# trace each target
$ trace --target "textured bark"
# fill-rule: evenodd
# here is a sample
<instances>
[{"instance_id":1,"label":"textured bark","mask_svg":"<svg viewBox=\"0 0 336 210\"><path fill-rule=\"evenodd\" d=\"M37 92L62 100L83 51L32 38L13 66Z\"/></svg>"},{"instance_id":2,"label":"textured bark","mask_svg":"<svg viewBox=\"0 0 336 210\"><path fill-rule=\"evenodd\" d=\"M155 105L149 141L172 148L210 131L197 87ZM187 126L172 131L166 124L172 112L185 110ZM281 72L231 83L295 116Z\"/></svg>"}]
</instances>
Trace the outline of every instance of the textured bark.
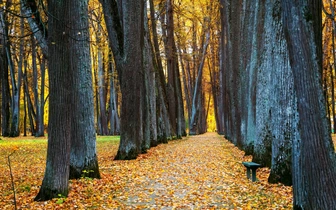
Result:
<instances>
[{"instance_id":1,"label":"textured bark","mask_svg":"<svg viewBox=\"0 0 336 210\"><path fill-rule=\"evenodd\" d=\"M265 166L271 167L270 181L291 184L291 141L298 138L296 131L296 117L295 95L293 91L293 85L292 76L288 61L287 45L284 39L279 1L252 1L242 0L241 3L234 1L230 5L225 1L221 2L224 6L221 11L222 22L221 65L221 74L223 89L223 102L225 136L241 148L245 150L246 154L253 154L253 161L260 163Z\"/></svg>"},{"instance_id":2,"label":"textured bark","mask_svg":"<svg viewBox=\"0 0 336 210\"><path fill-rule=\"evenodd\" d=\"M155 76L155 84L157 92L156 114L158 143L167 143L168 139L172 138L173 132L171 128L171 122L168 113L167 90L166 92L165 80L159 46L158 39L155 15L153 0L149 0L150 7L152 40L154 48L153 51L154 60Z\"/></svg>"},{"instance_id":3,"label":"textured bark","mask_svg":"<svg viewBox=\"0 0 336 210\"><path fill-rule=\"evenodd\" d=\"M163 31L167 30L166 31L166 39L165 44L167 63L167 72L168 77L167 86L167 94L168 102L169 116L172 123L172 128L178 138L178 129L177 125L178 115L177 110L178 106L177 95L176 84L176 80L175 78L177 77L176 72L177 72L176 67L177 59L176 55L176 51L174 51L175 42L174 39L174 28L173 7L173 3L171 0L167 0L166 5L166 23L165 21L166 27Z\"/></svg>"},{"instance_id":4,"label":"textured bark","mask_svg":"<svg viewBox=\"0 0 336 210\"><path fill-rule=\"evenodd\" d=\"M54 1L52 0L48 2L48 12L53 15L49 17L48 27L51 35L48 37L49 51L50 58L49 59L49 110L48 143L46 167L43 181L39 192L34 201L41 201L59 197L59 194L66 197L68 193L69 167L70 153L70 147L72 127L71 123L72 121L73 106L72 102L73 88L72 73L69 49L70 34L69 33L69 21L71 16L70 1Z\"/></svg>"},{"instance_id":5,"label":"textured bark","mask_svg":"<svg viewBox=\"0 0 336 210\"><path fill-rule=\"evenodd\" d=\"M285 37L287 41L291 68L293 73L294 83L294 87L297 96L298 118L298 132L301 138L301 141L293 141L293 181L294 209L334 209L336 205L336 182L334 178L336 175L336 162L335 153L330 133L330 129L326 115L327 114L324 101L321 78L322 45L321 32L321 14L322 8L321 1L313 0L306 1L298 0L281 0L282 12L282 18L284 25Z\"/></svg>"},{"instance_id":6,"label":"textured bark","mask_svg":"<svg viewBox=\"0 0 336 210\"><path fill-rule=\"evenodd\" d=\"M141 1L131 0L124 1L120 4L114 0L101 0L103 7L105 20L108 32L110 44L114 57L119 78L122 96L121 115L121 132L120 143L117 155L114 159L135 159L141 152L141 145L143 141L143 100L144 96L143 65L143 27L144 29L143 18L143 10L144 2Z\"/></svg>"},{"instance_id":7,"label":"textured bark","mask_svg":"<svg viewBox=\"0 0 336 210\"><path fill-rule=\"evenodd\" d=\"M94 121L94 104L91 65L88 16L88 0L73 0L70 5L71 16L70 23L73 30L70 31L70 42L69 44L71 61L70 68L73 72L73 87L74 89L72 97L74 110L72 115L71 140L70 169L70 178L79 178L83 176L94 178L100 178L97 155L96 154L96 137Z\"/></svg>"},{"instance_id":8,"label":"textured bark","mask_svg":"<svg viewBox=\"0 0 336 210\"><path fill-rule=\"evenodd\" d=\"M292 168L291 151L292 141L298 139L297 130L297 120L296 97L294 92L292 75L288 57L287 44L284 38L283 26L281 18L281 10L280 1L271 1L267 0L259 5L259 19L264 19L264 23L258 24L257 34L264 34L256 37L258 41L256 45L258 50L255 58L258 61L250 60L258 63L257 69L256 112L255 121L256 119L256 137L254 143L254 156L253 160L271 168L269 182L274 183L280 182L286 185L292 185Z\"/></svg>"},{"instance_id":9,"label":"textured bark","mask_svg":"<svg viewBox=\"0 0 336 210\"><path fill-rule=\"evenodd\" d=\"M154 65L153 61L155 60L151 43L150 36L149 26L147 14L147 5L143 8L145 9L144 14L144 26L145 30L144 37L144 52L143 57L144 61L145 79L145 95L147 99L147 109L148 109L147 113L149 133L149 139L147 140L149 143L149 147L158 145L157 129L156 108L156 94L155 96L156 88L156 78Z\"/></svg>"}]
</instances>

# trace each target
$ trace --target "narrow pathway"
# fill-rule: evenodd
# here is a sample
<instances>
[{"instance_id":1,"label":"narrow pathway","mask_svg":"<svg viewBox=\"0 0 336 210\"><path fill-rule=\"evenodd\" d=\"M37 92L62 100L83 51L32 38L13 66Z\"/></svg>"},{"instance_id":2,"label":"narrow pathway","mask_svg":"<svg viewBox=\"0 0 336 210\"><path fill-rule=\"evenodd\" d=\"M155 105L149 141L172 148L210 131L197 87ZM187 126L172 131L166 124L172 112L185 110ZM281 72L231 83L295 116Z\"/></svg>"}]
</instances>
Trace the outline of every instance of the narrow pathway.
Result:
<instances>
[{"instance_id":1,"label":"narrow pathway","mask_svg":"<svg viewBox=\"0 0 336 210\"><path fill-rule=\"evenodd\" d=\"M114 161L110 171L116 173L123 171L124 177L119 177L122 181L124 187L115 191L119 194L114 194L113 198L122 208L133 209L291 209L291 202L290 189L279 185L271 185L267 184L267 171L260 170L258 173L259 182L253 183L246 179L245 168L241 163L244 158L244 153L215 133L208 133L203 135L189 137L183 140L172 141L168 144L162 145L152 149L146 154L141 156L135 161ZM125 173L125 167L129 173Z\"/></svg>"}]
</instances>

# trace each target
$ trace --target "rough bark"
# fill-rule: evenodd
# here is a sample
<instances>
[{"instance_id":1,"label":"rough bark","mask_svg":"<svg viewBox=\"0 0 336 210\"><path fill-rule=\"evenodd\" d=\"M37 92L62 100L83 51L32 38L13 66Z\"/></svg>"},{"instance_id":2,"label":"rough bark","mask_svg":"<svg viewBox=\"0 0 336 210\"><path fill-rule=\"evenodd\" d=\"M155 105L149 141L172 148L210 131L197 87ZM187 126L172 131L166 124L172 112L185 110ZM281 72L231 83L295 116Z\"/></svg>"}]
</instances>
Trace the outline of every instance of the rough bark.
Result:
<instances>
[{"instance_id":1,"label":"rough bark","mask_svg":"<svg viewBox=\"0 0 336 210\"><path fill-rule=\"evenodd\" d=\"M173 7L173 3L171 0L167 0L166 5L166 29L163 30L166 31L166 39L165 44L167 63L167 73L168 77L167 86L167 94L168 102L169 116L172 123L172 128L178 138L178 129L177 125L178 115L177 111L178 107L177 94L176 85L176 81L175 77L177 77L176 72L177 72L176 67L177 58L176 55L176 51L174 51L175 42L174 39L174 28Z\"/></svg>"},{"instance_id":2,"label":"rough bark","mask_svg":"<svg viewBox=\"0 0 336 210\"><path fill-rule=\"evenodd\" d=\"M113 53L119 78L122 96L121 115L121 132L120 143L117 155L114 159L135 159L141 152L141 146L143 139L143 101L144 96L143 65L143 25L143 16L143 1L131 0L123 1L122 5L114 0L101 0L108 32L110 45Z\"/></svg>"},{"instance_id":3,"label":"rough bark","mask_svg":"<svg viewBox=\"0 0 336 210\"><path fill-rule=\"evenodd\" d=\"M298 118L298 132L302 141L293 141L293 181L294 209L333 209L336 205L336 182L334 178L336 175L336 162L335 153L330 133L330 129L326 115L325 103L322 87L321 74L322 68L321 64L322 58L321 20L322 2L315 0L304 1L300 0L281 0L282 12L282 18L284 25L285 37L288 44L289 57L294 79L294 87L297 96Z\"/></svg>"},{"instance_id":4,"label":"rough bark","mask_svg":"<svg viewBox=\"0 0 336 210\"><path fill-rule=\"evenodd\" d=\"M69 29L71 13L70 6L71 1L54 1L52 0L48 2L48 12L53 15L49 17L48 27L50 32L48 39L48 44L50 58L49 59L49 110L48 143L46 167L42 185L38 194L35 198L35 201L41 201L59 197L59 195L68 196L69 165L70 155L70 147L72 127L71 123L72 121L73 106L72 102L73 88L72 73L69 49L70 39Z\"/></svg>"},{"instance_id":5,"label":"rough bark","mask_svg":"<svg viewBox=\"0 0 336 210\"><path fill-rule=\"evenodd\" d=\"M149 143L149 147L158 145L157 134L157 130L156 107L156 83L154 63L153 64L154 58L153 51L151 43L150 36L149 26L147 14L147 5L145 5L144 10L144 27L145 31L144 36L144 52L143 56L144 61L145 81L145 95L147 99L147 109L148 109L147 113L148 117L147 117L149 125L148 124L149 132L149 137L148 141Z\"/></svg>"},{"instance_id":6,"label":"rough bark","mask_svg":"<svg viewBox=\"0 0 336 210\"><path fill-rule=\"evenodd\" d=\"M100 178L97 155L96 154L96 137L94 121L94 104L91 65L89 38L88 9L88 0L75 0L70 3L71 18L69 22L71 25L71 30L69 34L70 39L69 46L70 50L69 55L71 59L70 68L73 73L73 80L72 105L74 110L72 115L70 167L70 174L69 178L79 178L83 176L94 178Z\"/></svg>"},{"instance_id":7,"label":"rough bark","mask_svg":"<svg viewBox=\"0 0 336 210\"><path fill-rule=\"evenodd\" d=\"M156 110L158 143L167 143L168 139L171 139L173 134L172 132L170 119L168 115L168 104L167 93L165 83L165 79L160 52L159 46L158 39L155 15L154 6L153 0L149 0L150 6L152 37L153 47L154 45L153 52L154 59L155 77L155 82L157 93L156 98L157 96Z\"/></svg>"}]
</instances>

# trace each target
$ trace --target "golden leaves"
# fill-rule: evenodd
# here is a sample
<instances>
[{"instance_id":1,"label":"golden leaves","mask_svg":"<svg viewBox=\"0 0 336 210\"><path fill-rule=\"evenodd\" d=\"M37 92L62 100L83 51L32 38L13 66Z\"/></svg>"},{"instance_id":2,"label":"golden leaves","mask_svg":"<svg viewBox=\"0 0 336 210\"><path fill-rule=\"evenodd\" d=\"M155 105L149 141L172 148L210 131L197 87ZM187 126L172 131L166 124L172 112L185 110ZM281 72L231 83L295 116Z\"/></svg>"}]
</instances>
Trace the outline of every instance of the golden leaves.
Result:
<instances>
[{"instance_id":1,"label":"golden leaves","mask_svg":"<svg viewBox=\"0 0 336 210\"><path fill-rule=\"evenodd\" d=\"M292 203L291 188L280 185L272 185L267 183L269 169L259 169L257 173L258 181L253 183L246 178L245 168L241 163L244 157L244 153L216 134L207 134L200 136L195 136L182 140L172 141L168 144L163 144L151 149L136 160L126 161L112 161L119 146L113 141L98 141L97 148L102 179L98 180L82 179L70 181L70 193L66 199L60 198L45 202L33 202L33 198L37 193L43 177L46 149L46 142L42 141L34 144L20 144L20 149L13 158L14 176L17 188L18 205L20 209L88 209L92 208L101 209L161 209L165 208L172 209L292 209ZM4 180L0 186L1 196L4 198L0 205L8 209L12 209L12 196L7 175L0 175L0 179ZM6 166L0 161L0 170L7 171Z\"/></svg>"}]
</instances>

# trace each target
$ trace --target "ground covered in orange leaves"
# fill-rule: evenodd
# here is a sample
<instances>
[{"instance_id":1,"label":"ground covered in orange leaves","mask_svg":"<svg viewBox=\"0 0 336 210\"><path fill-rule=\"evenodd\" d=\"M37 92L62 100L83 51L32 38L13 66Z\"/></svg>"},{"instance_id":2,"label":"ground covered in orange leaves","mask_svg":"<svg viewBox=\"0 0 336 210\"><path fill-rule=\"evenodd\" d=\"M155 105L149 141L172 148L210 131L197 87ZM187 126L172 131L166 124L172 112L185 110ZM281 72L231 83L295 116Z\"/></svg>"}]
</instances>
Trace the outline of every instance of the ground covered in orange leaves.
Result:
<instances>
[{"instance_id":1,"label":"ground covered in orange leaves","mask_svg":"<svg viewBox=\"0 0 336 210\"><path fill-rule=\"evenodd\" d=\"M15 182L17 205L19 209L292 209L292 189L279 184L267 184L269 169L259 169L257 173L258 181L253 183L247 179L242 161L246 159L243 152L239 150L233 145L215 133L209 133L203 135L189 137L163 144L149 150L147 154L141 155L137 160L125 161L112 161L118 149L118 141L113 137L98 140L98 155L102 179L96 180L85 178L70 181L70 192L67 198L58 198L45 202L33 202L34 196L37 194L43 178L47 144L46 139L24 140L0 140L0 203L1 209L14 209L13 200L7 157L13 149L19 148L11 157L11 163Z\"/></svg>"}]
</instances>

